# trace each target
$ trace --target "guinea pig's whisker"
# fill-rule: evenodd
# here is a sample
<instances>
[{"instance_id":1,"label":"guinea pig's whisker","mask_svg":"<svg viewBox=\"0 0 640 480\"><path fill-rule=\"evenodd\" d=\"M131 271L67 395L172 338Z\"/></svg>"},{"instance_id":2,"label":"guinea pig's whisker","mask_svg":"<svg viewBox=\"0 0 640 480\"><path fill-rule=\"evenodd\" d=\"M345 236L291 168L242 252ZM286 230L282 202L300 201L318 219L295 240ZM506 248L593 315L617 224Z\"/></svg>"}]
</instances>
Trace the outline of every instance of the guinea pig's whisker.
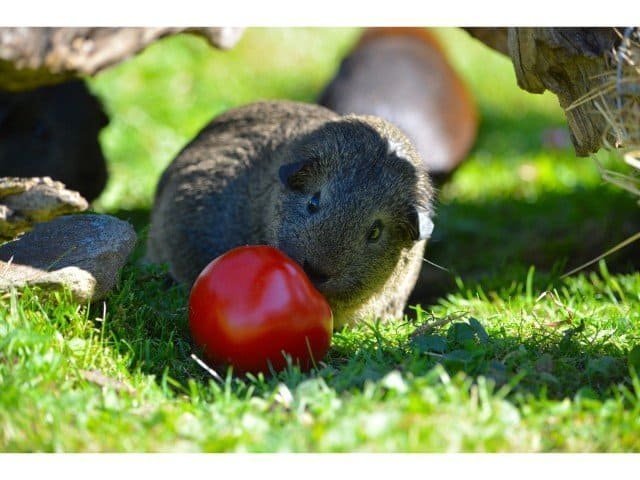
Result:
<instances>
[{"instance_id":1,"label":"guinea pig's whisker","mask_svg":"<svg viewBox=\"0 0 640 480\"><path fill-rule=\"evenodd\" d=\"M423 258L423 260L424 262L437 268L448 273L451 273L450 270L431 261L425 258Z\"/></svg>"}]
</instances>

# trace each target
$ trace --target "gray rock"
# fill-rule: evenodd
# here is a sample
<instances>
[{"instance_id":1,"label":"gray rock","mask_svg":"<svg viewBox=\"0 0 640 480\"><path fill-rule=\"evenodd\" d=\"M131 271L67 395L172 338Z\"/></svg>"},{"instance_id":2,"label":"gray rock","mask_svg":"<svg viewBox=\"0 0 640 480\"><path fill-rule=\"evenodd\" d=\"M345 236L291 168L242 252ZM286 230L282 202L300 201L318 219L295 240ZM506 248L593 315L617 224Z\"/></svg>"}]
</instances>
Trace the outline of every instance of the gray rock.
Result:
<instances>
[{"instance_id":1,"label":"gray rock","mask_svg":"<svg viewBox=\"0 0 640 480\"><path fill-rule=\"evenodd\" d=\"M107 215L84 214L63 216L51 221L37 224L32 230L18 239L0 246L0 290L5 291L26 286L36 286L46 291L57 291L67 286L72 293L75 300L81 302L101 300L115 287L119 273L136 242L136 233L129 223Z\"/></svg>"},{"instance_id":2,"label":"gray rock","mask_svg":"<svg viewBox=\"0 0 640 480\"><path fill-rule=\"evenodd\" d=\"M0 177L0 239L11 239L23 232L31 229L34 223L47 221L62 215L84 211L88 208L88 203L79 193L66 189L64 184L47 177L22 178L16 177Z\"/></svg>"}]
</instances>

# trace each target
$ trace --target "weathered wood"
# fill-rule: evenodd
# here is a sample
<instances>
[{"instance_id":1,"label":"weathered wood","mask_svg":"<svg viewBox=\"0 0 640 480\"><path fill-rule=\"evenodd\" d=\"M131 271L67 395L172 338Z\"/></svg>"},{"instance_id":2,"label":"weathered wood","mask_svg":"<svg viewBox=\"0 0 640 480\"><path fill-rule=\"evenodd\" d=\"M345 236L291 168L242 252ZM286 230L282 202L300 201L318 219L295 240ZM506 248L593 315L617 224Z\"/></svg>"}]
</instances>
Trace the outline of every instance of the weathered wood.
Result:
<instances>
[{"instance_id":1,"label":"weathered wood","mask_svg":"<svg viewBox=\"0 0 640 480\"><path fill-rule=\"evenodd\" d=\"M475 38L479 40L486 45L501 53L508 56L509 55L508 46L508 28L504 27L464 27L465 31Z\"/></svg>"},{"instance_id":2,"label":"weathered wood","mask_svg":"<svg viewBox=\"0 0 640 480\"><path fill-rule=\"evenodd\" d=\"M513 63L518 85L523 89L532 93L541 93L548 89L555 94L565 112L573 143L577 156L585 156L596 151L602 146L602 138L607 125L606 119L598 113L593 101L587 101L578 105L574 105L579 99L602 86L607 79L606 73L611 70L611 53L620 43L620 29L612 28L528 28L511 27L494 29L465 28L471 35L495 49L509 55ZM506 29L507 39L506 51L503 39Z\"/></svg>"},{"instance_id":3,"label":"weathered wood","mask_svg":"<svg viewBox=\"0 0 640 480\"><path fill-rule=\"evenodd\" d=\"M606 119L601 115L594 114L597 110L593 102L589 101L570 109L574 102L590 92L602 86L605 80L605 73L612 68L607 59L620 40L619 33L613 28L509 28L508 35L509 54L513 62L518 84L522 88L533 93L542 93L546 88L558 96L560 105L564 109L577 155L585 156L598 150L602 144L602 136L606 126Z\"/></svg>"},{"instance_id":4,"label":"weathered wood","mask_svg":"<svg viewBox=\"0 0 640 480\"><path fill-rule=\"evenodd\" d=\"M231 48L239 39L243 30L239 28L181 28L165 27L143 28L48 28L13 27L0 29L0 89L16 91L62 82L78 76L89 76L130 57L142 50L151 43L163 37L184 32L192 33L203 37L213 46L223 49Z\"/></svg>"}]
</instances>

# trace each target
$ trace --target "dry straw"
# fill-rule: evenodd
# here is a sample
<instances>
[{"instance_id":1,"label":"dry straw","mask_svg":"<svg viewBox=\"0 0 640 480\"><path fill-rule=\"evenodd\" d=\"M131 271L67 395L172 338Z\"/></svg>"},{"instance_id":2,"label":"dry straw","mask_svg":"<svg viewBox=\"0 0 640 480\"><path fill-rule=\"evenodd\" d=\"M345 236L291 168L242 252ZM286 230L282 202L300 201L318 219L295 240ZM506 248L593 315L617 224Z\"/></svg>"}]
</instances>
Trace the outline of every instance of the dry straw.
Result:
<instances>
[{"instance_id":1,"label":"dry straw","mask_svg":"<svg viewBox=\"0 0 640 480\"><path fill-rule=\"evenodd\" d=\"M602 139L603 147L618 156L633 169L627 174L606 169L596 160L604 180L616 185L638 196L640 205L640 27L628 27L623 32L619 32L621 40L619 46L611 51L606 61L611 67L603 76L603 81L600 86L574 102L570 109L590 101L594 107L594 114L603 116L606 124ZM591 261L563 275L568 276L594 263L640 238L640 231Z\"/></svg>"}]
</instances>

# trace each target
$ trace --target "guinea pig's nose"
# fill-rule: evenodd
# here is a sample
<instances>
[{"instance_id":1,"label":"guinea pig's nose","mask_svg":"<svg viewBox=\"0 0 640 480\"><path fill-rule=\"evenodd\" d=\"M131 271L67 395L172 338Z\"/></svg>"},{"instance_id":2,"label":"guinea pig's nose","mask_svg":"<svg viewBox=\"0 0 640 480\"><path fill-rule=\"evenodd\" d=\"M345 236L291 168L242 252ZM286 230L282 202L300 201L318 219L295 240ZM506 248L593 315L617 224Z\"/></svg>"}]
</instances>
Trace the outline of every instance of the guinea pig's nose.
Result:
<instances>
[{"instance_id":1,"label":"guinea pig's nose","mask_svg":"<svg viewBox=\"0 0 640 480\"><path fill-rule=\"evenodd\" d=\"M331 277L316 267L311 265L306 259L303 264L303 269L311 281L315 284L321 284L327 282Z\"/></svg>"}]
</instances>

